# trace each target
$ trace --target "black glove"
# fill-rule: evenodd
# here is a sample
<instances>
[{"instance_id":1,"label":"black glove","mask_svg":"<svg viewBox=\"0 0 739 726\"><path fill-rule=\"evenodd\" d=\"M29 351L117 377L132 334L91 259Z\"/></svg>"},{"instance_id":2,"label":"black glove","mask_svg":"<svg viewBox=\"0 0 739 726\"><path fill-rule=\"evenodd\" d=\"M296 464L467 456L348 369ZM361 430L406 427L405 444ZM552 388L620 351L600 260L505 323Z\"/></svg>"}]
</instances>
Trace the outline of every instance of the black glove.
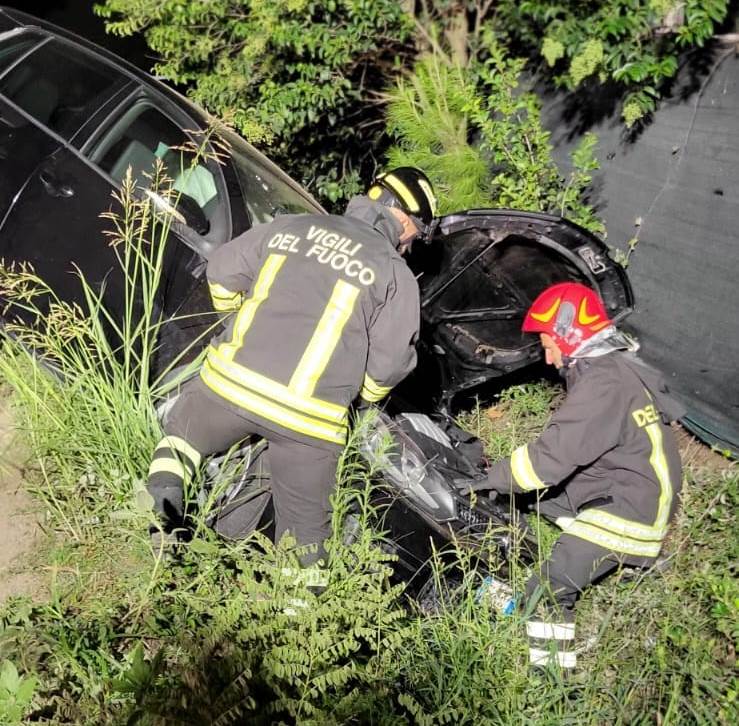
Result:
<instances>
[{"instance_id":1,"label":"black glove","mask_svg":"<svg viewBox=\"0 0 739 726\"><path fill-rule=\"evenodd\" d=\"M496 481L491 481L489 477L485 476L484 478L475 479L467 478L453 480L456 487L467 494L471 494L472 492L489 491L492 498L495 498L492 493L508 495L512 494L510 484Z\"/></svg>"}]
</instances>

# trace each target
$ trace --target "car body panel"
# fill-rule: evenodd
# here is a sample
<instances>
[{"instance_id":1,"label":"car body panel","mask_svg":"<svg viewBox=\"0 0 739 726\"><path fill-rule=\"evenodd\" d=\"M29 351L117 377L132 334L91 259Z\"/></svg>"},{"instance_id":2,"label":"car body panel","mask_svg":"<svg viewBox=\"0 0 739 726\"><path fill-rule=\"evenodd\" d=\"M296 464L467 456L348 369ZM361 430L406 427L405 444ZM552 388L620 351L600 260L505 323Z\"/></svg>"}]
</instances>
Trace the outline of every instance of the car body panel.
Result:
<instances>
[{"instance_id":1,"label":"car body panel","mask_svg":"<svg viewBox=\"0 0 739 726\"><path fill-rule=\"evenodd\" d=\"M93 74L108 74L119 80L87 107L85 116L73 115L74 127L44 123L65 100L57 83L50 93L53 104L38 95L55 84L27 84L28 91L14 102L0 92L0 256L8 263L28 263L65 301L83 304L83 293L74 272L79 268L91 284L104 291L104 301L114 315L120 315L123 302L123 280L120 267L104 233L112 224L99 216L119 206L112 196L119 190L128 166L138 181L137 193L143 195L157 156L171 173L181 202L187 188L178 185L177 158L181 177L186 157L178 148L186 144L204 151L197 161L198 183L192 185L203 197L198 205L206 215L207 229L173 220L158 302L166 320L155 366L160 370L214 324L204 275L208 254L231 238L287 206L290 211L324 211L309 194L251 146L224 128L217 133L235 148L231 158L217 162L214 147L204 140L209 127L208 115L175 92L111 54L67 32L14 11L0 8L0 29L10 31L0 36L0 87L27 72L39 49L67 51L82 64L89 63ZM20 40L33 37L35 43L18 52ZM172 163L165 161L177 150Z\"/></svg>"}]
</instances>

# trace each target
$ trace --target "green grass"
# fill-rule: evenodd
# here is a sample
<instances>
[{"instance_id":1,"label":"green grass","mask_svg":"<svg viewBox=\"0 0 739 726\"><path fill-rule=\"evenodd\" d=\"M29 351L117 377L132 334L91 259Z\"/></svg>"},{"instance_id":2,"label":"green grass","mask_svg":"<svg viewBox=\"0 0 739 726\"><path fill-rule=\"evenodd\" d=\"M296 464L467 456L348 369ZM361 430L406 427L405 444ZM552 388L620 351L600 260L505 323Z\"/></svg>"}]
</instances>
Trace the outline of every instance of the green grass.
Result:
<instances>
[{"instance_id":1,"label":"green grass","mask_svg":"<svg viewBox=\"0 0 739 726\"><path fill-rule=\"evenodd\" d=\"M666 548L672 565L666 572L629 580L618 574L584 595L577 615L582 652L579 673L564 682L557 672L529 672L522 621L516 616L496 621L487 607L473 601L478 575L462 549L459 564L467 588L434 616L420 615L403 600L402 587L390 585L392 558L382 550L382 536L369 526L371 473L364 470L352 445L342 459L335 523L350 506L359 512L358 536L347 545L338 526L329 547L331 563L328 588L318 597L285 572L296 567L296 552L287 541L276 547L259 535L235 544L220 540L198 521L197 537L168 562L149 546L148 515L138 503L148 458L159 432L152 405L157 393L138 358L114 356L115 345L94 322L102 307L92 293L86 313L61 307L53 325L16 333L55 360L65 376L54 377L17 342L7 342L0 356L0 371L14 389L15 414L34 455L28 485L46 511L51 545L38 554L38 565L52 573L48 600L36 603L15 599L0 611L0 720L4 723L93 724L443 724L712 724L737 722L736 654L739 612L737 522L739 483L736 468L690 464L681 511ZM504 390L491 413L480 408L460 418L464 425L482 437L492 460L537 435L561 393L560 389L538 382ZM154 347L159 323L153 313L148 318L132 317L128 330L149 336ZM38 284L28 272L6 273L3 286L26 290ZM556 533L533 520L542 537L542 557ZM159 254L148 236L139 254Z\"/></svg>"}]
</instances>

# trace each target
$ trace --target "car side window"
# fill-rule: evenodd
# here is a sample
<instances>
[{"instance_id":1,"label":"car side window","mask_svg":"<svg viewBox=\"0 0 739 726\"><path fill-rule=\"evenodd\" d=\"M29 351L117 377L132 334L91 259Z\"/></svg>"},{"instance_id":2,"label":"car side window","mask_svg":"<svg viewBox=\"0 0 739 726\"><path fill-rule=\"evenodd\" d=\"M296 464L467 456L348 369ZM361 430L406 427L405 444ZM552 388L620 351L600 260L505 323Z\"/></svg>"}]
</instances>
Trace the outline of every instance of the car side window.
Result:
<instances>
[{"instance_id":1,"label":"car side window","mask_svg":"<svg viewBox=\"0 0 739 726\"><path fill-rule=\"evenodd\" d=\"M122 184L129 167L135 184L139 189L149 189L152 185L152 177L155 171L157 160L161 161L165 175L170 179L174 191L191 199L200 209L208 222L209 231L220 224L223 213L223 195L213 165L203 158L198 158L184 131L159 110L147 102L139 102L131 108L98 139L90 155L91 160L115 181Z\"/></svg>"},{"instance_id":2,"label":"car side window","mask_svg":"<svg viewBox=\"0 0 739 726\"><path fill-rule=\"evenodd\" d=\"M0 79L0 93L25 111L37 121L68 141L98 108L129 81L126 77L107 64L62 42L53 40L42 45L21 61Z\"/></svg>"},{"instance_id":3,"label":"car side window","mask_svg":"<svg viewBox=\"0 0 739 726\"><path fill-rule=\"evenodd\" d=\"M41 40L42 36L36 33L24 32L11 32L4 34L0 33L0 76L15 62L25 53Z\"/></svg>"}]
</instances>

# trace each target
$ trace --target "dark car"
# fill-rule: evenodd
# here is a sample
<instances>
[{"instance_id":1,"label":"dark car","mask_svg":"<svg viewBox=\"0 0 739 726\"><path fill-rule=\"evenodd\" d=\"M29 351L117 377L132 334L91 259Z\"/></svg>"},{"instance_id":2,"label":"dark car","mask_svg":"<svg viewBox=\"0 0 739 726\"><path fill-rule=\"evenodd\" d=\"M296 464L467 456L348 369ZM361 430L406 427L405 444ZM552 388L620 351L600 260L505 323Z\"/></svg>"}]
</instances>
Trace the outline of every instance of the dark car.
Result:
<instances>
[{"instance_id":1,"label":"dark car","mask_svg":"<svg viewBox=\"0 0 739 726\"><path fill-rule=\"evenodd\" d=\"M100 218L130 167L141 194L146 194L153 165L159 159L172 177L179 197L158 301L165 320L157 365L167 364L206 329L211 308L204 271L210 252L236 235L279 214L324 211L311 196L250 145L228 130L217 131L232 149L224 163L200 158L187 175L181 174L183 145L201 143L208 116L180 95L117 57L75 36L16 11L0 8L0 256L7 262L29 262L62 299L79 302L79 284L72 274L77 264L91 284L105 285L105 302L113 314L121 310L124 295L115 257L103 233L110 222ZM399 443L384 472L393 503L388 512L406 571L412 573L425 561L430 535L439 542L466 535L483 538L489 523L506 524L506 509L483 500L475 508L455 481L454 470L463 478L480 474L479 463L464 456L439 427L457 395L540 361L540 347L534 337L519 331L525 311L539 292L552 283L567 280L583 281L599 291L614 319L619 320L632 309L632 291L622 268L611 260L602 241L583 229L558 217L517 210L467 210L440 218L426 244L417 244L409 261L421 288L422 324L418 370L396 397L396 409L425 409L437 418L385 417L380 420ZM447 442L440 452L430 454L425 448L434 442ZM510 545L503 534L498 544L504 550Z\"/></svg>"},{"instance_id":2,"label":"dark car","mask_svg":"<svg viewBox=\"0 0 739 726\"><path fill-rule=\"evenodd\" d=\"M128 167L143 191L157 158L168 168L180 197L178 220L171 225L176 243L170 244L160 300L165 317L173 320L163 331L162 363L173 357L203 330L205 322L189 315L211 309L203 274L210 251L257 223L268 221L278 214L323 211L310 195L240 137L226 130L219 131L232 149L224 164L203 158L189 174L180 174L183 142L203 143L197 134L207 127L207 115L179 94L115 56L71 34L13 10L0 8L0 256L7 262L27 260L63 299L78 299L78 284L71 273L76 262L91 282L106 285L106 302L114 311L122 296L114 256L102 232L109 223L98 216L111 206L111 193L119 188ZM537 361L541 355L533 337L520 334L522 315L536 294L548 284L567 279L585 281L599 290L615 319L632 309L631 289L621 268L609 259L604 243L584 230L558 217L504 210L475 210L442 217L429 244L418 249L409 262L419 276L423 309L422 375L425 398L447 407L457 393Z\"/></svg>"},{"instance_id":3,"label":"dark car","mask_svg":"<svg viewBox=\"0 0 739 726\"><path fill-rule=\"evenodd\" d=\"M223 129L219 132L232 149L224 164L203 157L191 170L179 147L204 143L200 132L207 127L207 115L177 93L109 53L77 37L14 10L0 8L0 256L7 262L28 261L62 298L79 301L79 284L70 273L77 262L90 282L106 285L106 302L115 310L120 301L122 280L103 231L111 224L98 216L112 206L111 194L119 188L128 168L142 190L151 184L147 177L158 158L164 164L179 195L179 220L171 224L175 242L169 246L160 304L167 318L179 313L179 320L165 328L164 355L181 349L196 336L193 319L186 320L182 315L208 309L209 299L203 281L205 261L212 250L256 223L268 221L278 213L323 211L311 196L237 135Z\"/></svg>"}]
</instances>

